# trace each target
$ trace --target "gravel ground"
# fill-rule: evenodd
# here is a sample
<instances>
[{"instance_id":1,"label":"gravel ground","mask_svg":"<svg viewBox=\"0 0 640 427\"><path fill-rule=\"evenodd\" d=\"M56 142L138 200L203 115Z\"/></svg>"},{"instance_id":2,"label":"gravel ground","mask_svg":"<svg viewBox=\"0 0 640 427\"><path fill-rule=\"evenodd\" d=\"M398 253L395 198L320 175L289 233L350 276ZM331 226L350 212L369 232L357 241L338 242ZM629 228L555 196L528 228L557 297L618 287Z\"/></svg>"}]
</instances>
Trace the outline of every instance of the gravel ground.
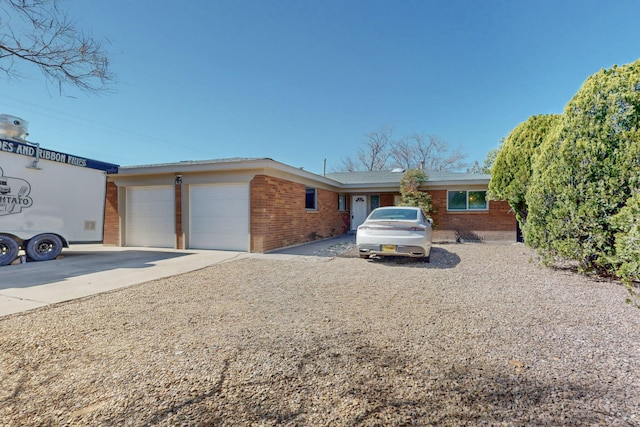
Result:
<instances>
[{"instance_id":1,"label":"gravel ground","mask_svg":"<svg viewBox=\"0 0 640 427\"><path fill-rule=\"evenodd\" d=\"M391 260L361 261L349 243L313 255L290 259L275 256L247 258L97 296L0 319L0 426L90 425L161 426L188 425L320 425L325 426L386 425L640 425L640 311L624 303L626 291L619 285L578 276L567 270L549 270L537 266L533 253L520 244L463 244L434 246L430 263Z\"/></svg>"}]
</instances>

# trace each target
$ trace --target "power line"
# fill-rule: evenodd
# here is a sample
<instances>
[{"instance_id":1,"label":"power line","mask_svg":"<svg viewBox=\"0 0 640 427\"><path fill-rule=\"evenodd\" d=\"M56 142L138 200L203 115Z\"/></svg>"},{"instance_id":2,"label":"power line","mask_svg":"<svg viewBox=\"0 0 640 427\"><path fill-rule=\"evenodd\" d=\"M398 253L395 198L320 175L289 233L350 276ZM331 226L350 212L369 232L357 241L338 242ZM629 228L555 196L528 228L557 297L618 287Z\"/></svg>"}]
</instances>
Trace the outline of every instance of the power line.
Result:
<instances>
[{"instance_id":1,"label":"power line","mask_svg":"<svg viewBox=\"0 0 640 427\"><path fill-rule=\"evenodd\" d=\"M7 98L15 103L25 105L29 107L21 106L21 109L37 115L44 116L54 120L76 125L121 137L125 137L129 140L155 148L160 147L170 148L176 151L176 143L172 142L149 135L97 121L69 113L61 113L57 110L21 99L5 95L3 95L3 100L0 100L0 104L10 108L14 108L15 104L10 104L6 102ZM209 156L208 151L197 149L201 145L195 144L182 145L178 148L182 152L189 151L200 155Z\"/></svg>"}]
</instances>

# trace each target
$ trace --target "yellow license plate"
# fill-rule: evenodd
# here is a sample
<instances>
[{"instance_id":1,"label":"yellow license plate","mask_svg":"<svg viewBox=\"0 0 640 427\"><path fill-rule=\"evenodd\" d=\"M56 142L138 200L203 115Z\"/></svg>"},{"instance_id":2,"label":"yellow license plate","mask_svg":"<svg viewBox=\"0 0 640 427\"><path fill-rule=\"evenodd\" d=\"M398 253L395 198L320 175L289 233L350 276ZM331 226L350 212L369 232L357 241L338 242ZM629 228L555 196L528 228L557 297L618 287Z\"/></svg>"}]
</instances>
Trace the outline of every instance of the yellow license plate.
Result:
<instances>
[{"instance_id":1,"label":"yellow license plate","mask_svg":"<svg viewBox=\"0 0 640 427\"><path fill-rule=\"evenodd\" d=\"M381 250L382 248L382 252L396 252L397 246L395 245L382 245Z\"/></svg>"}]
</instances>

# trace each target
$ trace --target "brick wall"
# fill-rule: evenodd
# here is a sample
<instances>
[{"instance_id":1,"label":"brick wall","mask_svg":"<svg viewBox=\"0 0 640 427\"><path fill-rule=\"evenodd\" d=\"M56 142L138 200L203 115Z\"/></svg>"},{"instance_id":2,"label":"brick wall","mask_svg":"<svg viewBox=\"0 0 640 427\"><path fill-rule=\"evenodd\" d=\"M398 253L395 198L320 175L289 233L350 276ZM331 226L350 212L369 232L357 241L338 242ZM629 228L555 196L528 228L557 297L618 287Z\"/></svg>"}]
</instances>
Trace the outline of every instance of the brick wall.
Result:
<instances>
[{"instance_id":1,"label":"brick wall","mask_svg":"<svg viewBox=\"0 0 640 427\"><path fill-rule=\"evenodd\" d=\"M510 212L510 207L505 201L489 201L489 210L481 212L447 212L447 190L433 190L428 192L432 195L433 205L436 211L430 215L434 220L436 235L441 236L439 240L453 240L458 238L470 240L509 240L516 241L516 219L514 214Z\"/></svg>"},{"instance_id":2,"label":"brick wall","mask_svg":"<svg viewBox=\"0 0 640 427\"><path fill-rule=\"evenodd\" d=\"M250 183L250 214L251 252L263 252L342 234L348 230L349 212L338 212L338 193L322 189L317 189L317 210L305 210L305 185L265 175L256 175Z\"/></svg>"},{"instance_id":3,"label":"brick wall","mask_svg":"<svg viewBox=\"0 0 640 427\"><path fill-rule=\"evenodd\" d=\"M318 210L305 210L305 185L266 175L256 175L250 183L250 224L251 242L250 251L255 252L263 252L342 234L348 231L350 213L338 211L338 193L317 188ZM488 212L447 212L446 207L447 190L430 190L436 212L432 213L435 225L434 232L434 241L454 241L459 238L474 240L516 240L516 220L507 203L502 201L490 201ZM118 189L113 182L108 182L106 189L105 216L102 242L106 245L120 245L120 214L118 210ZM182 227L181 185L175 187L176 195L176 228L178 232L176 246L180 248L184 247ZM380 206L389 206L394 204L394 196L400 193L374 193L380 195ZM350 203L349 195L346 203Z\"/></svg>"},{"instance_id":4,"label":"brick wall","mask_svg":"<svg viewBox=\"0 0 640 427\"><path fill-rule=\"evenodd\" d=\"M112 182L107 182L103 232L103 244L108 245L119 245L120 226L120 222L118 210L118 187Z\"/></svg>"},{"instance_id":5,"label":"brick wall","mask_svg":"<svg viewBox=\"0 0 640 427\"><path fill-rule=\"evenodd\" d=\"M515 215L510 212L510 207L505 201L489 201L489 210L484 212L447 212L447 190L430 190L429 193L432 197L433 206L436 212L429 213L434 220L434 242L455 241L459 239L493 241L509 240L516 241L516 222ZM369 195L380 195L380 206L394 206L394 197L401 193L361 193Z\"/></svg>"},{"instance_id":6,"label":"brick wall","mask_svg":"<svg viewBox=\"0 0 640 427\"><path fill-rule=\"evenodd\" d=\"M388 206L393 206L394 204L395 195L398 194L399 196L399 193L383 193L379 195L380 197L380 205L381 207Z\"/></svg>"},{"instance_id":7,"label":"brick wall","mask_svg":"<svg viewBox=\"0 0 640 427\"><path fill-rule=\"evenodd\" d=\"M175 210L175 219L176 241L176 249L185 249L184 244L184 235L182 227L182 182L176 182L174 190Z\"/></svg>"}]
</instances>

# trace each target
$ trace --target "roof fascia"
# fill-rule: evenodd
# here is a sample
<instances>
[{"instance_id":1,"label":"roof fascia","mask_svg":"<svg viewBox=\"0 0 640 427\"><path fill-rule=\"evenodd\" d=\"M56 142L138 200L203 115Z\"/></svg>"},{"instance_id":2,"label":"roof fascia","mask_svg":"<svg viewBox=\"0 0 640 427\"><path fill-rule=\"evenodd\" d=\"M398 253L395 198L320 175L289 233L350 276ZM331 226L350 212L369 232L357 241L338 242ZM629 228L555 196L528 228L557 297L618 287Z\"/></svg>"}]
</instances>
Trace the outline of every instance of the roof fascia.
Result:
<instances>
[{"instance_id":1,"label":"roof fascia","mask_svg":"<svg viewBox=\"0 0 640 427\"><path fill-rule=\"evenodd\" d=\"M427 181L426 184L427 187L436 186L455 186L478 185L489 185L489 179L471 179L469 180L453 180L431 181Z\"/></svg>"},{"instance_id":2,"label":"roof fascia","mask_svg":"<svg viewBox=\"0 0 640 427\"><path fill-rule=\"evenodd\" d=\"M143 176L169 174L178 174L211 172L254 171L257 173L273 170L315 182L319 182L332 187L340 187L342 184L334 180L291 166L285 164L268 158L262 159L250 159L225 161L199 162L181 162L164 164L121 167L119 173L120 176Z\"/></svg>"},{"instance_id":3,"label":"roof fascia","mask_svg":"<svg viewBox=\"0 0 640 427\"><path fill-rule=\"evenodd\" d=\"M433 189L449 188L473 186L488 186L490 180L486 179L474 179L470 180L453 180L431 181L427 181L423 186L426 190ZM362 184L342 184L340 188L348 192L372 192L399 191L400 186L400 182L394 182L392 183Z\"/></svg>"},{"instance_id":4,"label":"roof fascia","mask_svg":"<svg viewBox=\"0 0 640 427\"><path fill-rule=\"evenodd\" d=\"M156 175L212 172L253 171L257 174L272 171L276 171L308 181L319 183L347 192L374 192L399 191L400 181L394 182L347 184L298 168L267 158L260 159L246 159L222 161L184 162L150 165L120 167L118 175L122 177L147 176ZM428 181L424 184L426 188L460 187L466 186L481 185L487 186L490 180L486 178L480 179L446 180Z\"/></svg>"}]
</instances>

